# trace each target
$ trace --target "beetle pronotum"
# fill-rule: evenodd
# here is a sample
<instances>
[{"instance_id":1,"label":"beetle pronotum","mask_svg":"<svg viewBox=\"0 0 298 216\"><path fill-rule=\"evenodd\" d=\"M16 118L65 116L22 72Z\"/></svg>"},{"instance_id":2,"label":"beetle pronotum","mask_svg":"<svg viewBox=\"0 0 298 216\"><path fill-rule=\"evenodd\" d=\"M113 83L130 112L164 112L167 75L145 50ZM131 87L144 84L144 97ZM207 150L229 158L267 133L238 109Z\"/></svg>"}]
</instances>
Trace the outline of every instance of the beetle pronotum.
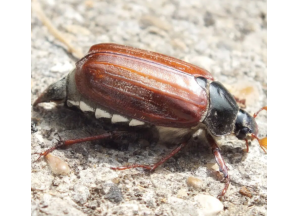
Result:
<instances>
[{"instance_id":1,"label":"beetle pronotum","mask_svg":"<svg viewBox=\"0 0 298 216\"><path fill-rule=\"evenodd\" d=\"M256 115L252 116L238 106L235 99L222 84L216 81L209 72L199 67L171 57L157 53L115 44L99 44L91 47L87 55L77 62L75 69L59 81L49 86L34 103L34 107L43 102L50 102L63 103L68 107L76 107L84 112L92 112L95 118L110 119L111 124L125 124L129 127L155 129L158 138L165 139L179 140L180 145L167 156L157 163L151 166L138 164L124 167L111 168L117 170L139 167L152 171L171 157L184 147L195 132L200 128L206 128L206 136L216 160L226 180L225 186L220 196L225 194L229 186L230 181L227 168L216 142L216 137L233 133L239 140L246 140L247 149L248 151L248 140L258 139L261 147L265 150L257 136L258 132L258 127L255 121ZM40 157L46 155L55 149L65 146L87 141L97 140L119 136L126 132L114 131L95 136L72 140L60 141L53 147L40 154Z\"/></svg>"}]
</instances>

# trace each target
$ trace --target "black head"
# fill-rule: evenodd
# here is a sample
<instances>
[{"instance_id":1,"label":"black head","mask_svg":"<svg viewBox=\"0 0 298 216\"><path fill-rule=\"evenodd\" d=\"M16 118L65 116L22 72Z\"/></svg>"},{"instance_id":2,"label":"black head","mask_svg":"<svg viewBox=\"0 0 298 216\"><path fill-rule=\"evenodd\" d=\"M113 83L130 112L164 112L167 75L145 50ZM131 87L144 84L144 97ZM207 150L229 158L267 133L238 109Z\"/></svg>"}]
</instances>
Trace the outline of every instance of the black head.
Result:
<instances>
[{"instance_id":1,"label":"black head","mask_svg":"<svg viewBox=\"0 0 298 216\"><path fill-rule=\"evenodd\" d=\"M235 135L238 139L243 140L247 139L248 136L252 134L257 135L258 133L258 127L254 118L249 114L245 111L241 109L239 109L235 123L235 126L234 131Z\"/></svg>"}]
</instances>

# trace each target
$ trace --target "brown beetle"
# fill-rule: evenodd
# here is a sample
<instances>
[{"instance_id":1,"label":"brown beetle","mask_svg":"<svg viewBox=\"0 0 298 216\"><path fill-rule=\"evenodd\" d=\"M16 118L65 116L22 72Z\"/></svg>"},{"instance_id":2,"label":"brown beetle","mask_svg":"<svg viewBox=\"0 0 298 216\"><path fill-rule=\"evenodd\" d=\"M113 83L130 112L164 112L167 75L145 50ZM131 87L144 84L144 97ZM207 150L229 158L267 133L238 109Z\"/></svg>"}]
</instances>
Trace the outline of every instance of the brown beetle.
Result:
<instances>
[{"instance_id":1,"label":"brown beetle","mask_svg":"<svg viewBox=\"0 0 298 216\"><path fill-rule=\"evenodd\" d=\"M33 107L42 102L50 102L63 103L68 107L76 107L85 112L91 112L97 118L110 119L111 124L125 124L129 127L154 129L158 131L158 137L164 140L168 139L179 141L180 145L167 156L153 166L143 165L135 165L111 169L119 170L137 167L142 167L152 171L179 151L199 128L205 128L207 132L206 138L210 144L216 160L226 180L225 187L220 196L225 195L230 182L227 168L221 155L220 150L215 141L216 137L234 133L238 139L245 140L248 149L248 140L257 139L258 128L254 118L238 106L235 99L222 84L214 80L209 72L199 67L165 55L116 44L99 44L91 47L87 55L77 62L76 67L73 71L59 81L49 86L39 98L34 102ZM76 143L120 136L124 133L115 131L106 133L96 136L73 140L59 141L57 145L40 154L41 157L58 148Z\"/></svg>"}]
</instances>

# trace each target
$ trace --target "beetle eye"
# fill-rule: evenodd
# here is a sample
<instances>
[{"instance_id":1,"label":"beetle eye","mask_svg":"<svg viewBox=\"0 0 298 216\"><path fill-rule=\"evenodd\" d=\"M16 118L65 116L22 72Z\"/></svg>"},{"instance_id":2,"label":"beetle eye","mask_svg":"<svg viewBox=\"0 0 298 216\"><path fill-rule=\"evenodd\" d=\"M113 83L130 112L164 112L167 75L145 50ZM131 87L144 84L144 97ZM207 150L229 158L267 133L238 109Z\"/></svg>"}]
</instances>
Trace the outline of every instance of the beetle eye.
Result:
<instances>
[{"instance_id":1,"label":"beetle eye","mask_svg":"<svg viewBox=\"0 0 298 216\"><path fill-rule=\"evenodd\" d=\"M245 127L240 130L239 131L237 135L236 136L238 139L243 140L245 139L248 133L250 133L250 132L249 128Z\"/></svg>"}]
</instances>

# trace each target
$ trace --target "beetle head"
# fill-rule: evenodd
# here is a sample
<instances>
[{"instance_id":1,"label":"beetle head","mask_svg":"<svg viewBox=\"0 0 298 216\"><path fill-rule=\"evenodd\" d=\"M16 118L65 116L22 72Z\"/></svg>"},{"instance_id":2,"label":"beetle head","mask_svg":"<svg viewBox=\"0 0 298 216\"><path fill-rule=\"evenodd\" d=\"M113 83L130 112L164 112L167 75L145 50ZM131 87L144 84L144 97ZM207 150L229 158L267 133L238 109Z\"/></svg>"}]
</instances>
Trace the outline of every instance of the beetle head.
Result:
<instances>
[{"instance_id":1,"label":"beetle head","mask_svg":"<svg viewBox=\"0 0 298 216\"><path fill-rule=\"evenodd\" d=\"M258 131L258 126L255 120L255 118L260 111L263 110L267 110L267 107L263 107L261 110L256 113L253 117L250 115L245 111L241 109L239 109L235 123L234 132L236 137L241 140L246 140L247 150L248 152L248 140L250 140L257 139L259 143L261 148L266 152L267 148L267 137L260 139L257 137Z\"/></svg>"},{"instance_id":2,"label":"beetle head","mask_svg":"<svg viewBox=\"0 0 298 216\"><path fill-rule=\"evenodd\" d=\"M234 132L236 137L241 140L244 140L248 138L247 136L251 134L258 134L258 127L254 118L249 114L245 111L241 109L239 109L235 123L235 125Z\"/></svg>"},{"instance_id":3,"label":"beetle head","mask_svg":"<svg viewBox=\"0 0 298 216\"><path fill-rule=\"evenodd\" d=\"M45 102L49 102L62 103L65 101L66 97L66 77L63 78L55 83L51 84L36 100L33 104L33 107L37 106L40 103Z\"/></svg>"}]
</instances>

